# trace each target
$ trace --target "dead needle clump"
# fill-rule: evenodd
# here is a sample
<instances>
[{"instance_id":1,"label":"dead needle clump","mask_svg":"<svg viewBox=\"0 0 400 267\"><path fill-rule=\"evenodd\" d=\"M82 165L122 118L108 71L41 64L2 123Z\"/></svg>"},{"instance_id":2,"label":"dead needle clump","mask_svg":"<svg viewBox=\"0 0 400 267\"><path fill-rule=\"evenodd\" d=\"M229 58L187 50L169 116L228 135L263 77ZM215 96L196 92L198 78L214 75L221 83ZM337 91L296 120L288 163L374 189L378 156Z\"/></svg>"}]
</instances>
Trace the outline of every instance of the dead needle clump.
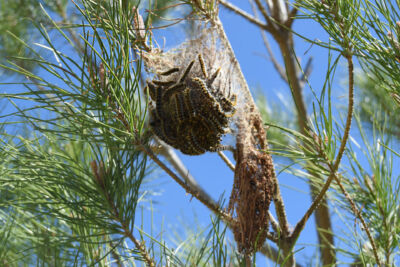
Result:
<instances>
[{"instance_id":1,"label":"dead needle clump","mask_svg":"<svg viewBox=\"0 0 400 267\"><path fill-rule=\"evenodd\" d=\"M238 155L235 173L235 182L232 193L230 207L234 208L238 219L238 223L234 230L234 236L240 251L246 254L250 254L256 251L264 242L268 233L269 221L268 213L274 190L274 184L272 181L272 163L271 156L263 151L255 149L250 143L256 142L249 133L250 125L254 125L252 120L256 119L252 116L250 121L243 120L239 126L239 133L237 137L237 153Z\"/></svg>"}]
</instances>

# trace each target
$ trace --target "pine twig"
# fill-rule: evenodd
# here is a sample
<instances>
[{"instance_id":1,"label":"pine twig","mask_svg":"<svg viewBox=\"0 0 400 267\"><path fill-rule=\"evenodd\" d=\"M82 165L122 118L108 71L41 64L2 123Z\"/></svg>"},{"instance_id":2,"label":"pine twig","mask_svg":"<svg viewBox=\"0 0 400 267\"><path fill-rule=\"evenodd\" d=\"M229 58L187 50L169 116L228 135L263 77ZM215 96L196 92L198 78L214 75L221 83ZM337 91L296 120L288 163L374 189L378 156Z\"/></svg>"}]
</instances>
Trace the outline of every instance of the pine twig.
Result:
<instances>
[{"instance_id":1,"label":"pine twig","mask_svg":"<svg viewBox=\"0 0 400 267\"><path fill-rule=\"evenodd\" d=\"M285 70L284 69L280 64L273 53L271 48L267 37L263 29L260 28L260 31L264 45L266 48L272 62L275 68L282 79L287 83L288 83L288 81ZM249 0L250 5L251 4L254 16L257 18L258 18L257 12L257 8L255 5L254 0Z\"/></svg>"},{"instance_id":2,"label":"pine twig","mask_svg":"<svg viewBox=\"0 0 400 267\"><path fill-rule=\"evenodd\" d=\"M335 180L345 197L349 202L352 209L355 214L360 220L367 235L371 243L371 244L376 261L379 267L380 266L381 266L380 260L378 256L377 249L375 242L367 225L359 209L347 191L336 174L336 172L334 172L334 178ZM327 156L324 151L321 151L322 154L324 158L327 162L329 162L329 160ZM334 166L331 165L333 164L327 163L331 171L333 171Z\"/></svg>"},{"instance_id":3,"label":"pine twig","mask_svg":"<svg viewBox=\"0 0 400 267\"><path fill-rule=\"evenodd\" d=\"M286 73L284 69L279 63L274 55L270 46L266 35L264 31L261 30L261 33L264 45L266 48L272 62L275 68L282 79L287 83L288 83L288 81Z\"/></svg>"}]
</instances>

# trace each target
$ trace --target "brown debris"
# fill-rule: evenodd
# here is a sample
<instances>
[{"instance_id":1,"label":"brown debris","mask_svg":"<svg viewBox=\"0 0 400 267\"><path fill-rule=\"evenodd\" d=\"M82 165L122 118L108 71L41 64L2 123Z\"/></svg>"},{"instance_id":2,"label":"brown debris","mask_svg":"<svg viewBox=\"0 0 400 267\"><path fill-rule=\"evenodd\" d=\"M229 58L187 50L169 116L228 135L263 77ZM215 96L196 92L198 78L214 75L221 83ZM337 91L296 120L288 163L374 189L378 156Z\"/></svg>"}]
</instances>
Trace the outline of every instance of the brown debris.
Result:
<instances>
[{"instance_id":1,"label":"brown debris","mask_svg":"<svg viewBox=\"0 0 400 267\"><path fill-rule=\"evenodd\" d=\"M252 253L262 246L267 236L269 225L268 211L275 190L273 180L273 167L271 155L262 150L266 149L265 137L265 133L260 119L257 113L251 113L238 122L237 151L237 162L235 172L235 180L230 202L230 207L234 209L238 220L238 224L234 229L234 236L240 251L246 254Z\"/></svg>"}]
</instances>

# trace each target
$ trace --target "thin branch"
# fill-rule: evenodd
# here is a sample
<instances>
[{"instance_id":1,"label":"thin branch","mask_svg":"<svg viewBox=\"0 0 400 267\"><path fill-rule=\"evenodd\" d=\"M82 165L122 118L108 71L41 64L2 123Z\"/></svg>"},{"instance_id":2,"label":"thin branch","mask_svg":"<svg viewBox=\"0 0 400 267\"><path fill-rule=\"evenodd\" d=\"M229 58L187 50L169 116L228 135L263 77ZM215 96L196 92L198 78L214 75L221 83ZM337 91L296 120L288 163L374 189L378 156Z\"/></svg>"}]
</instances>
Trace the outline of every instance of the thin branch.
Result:
<instances>
[{"instance_id":1,"label":"thin branch","mask_svg":"<svg viewBox=\"0 0 400 267\"><path fill-rule=\"evenodd\" d=\"M160 149L157 150L159 154L163 155L165 158L173 167L183 179L187 185L188 186L192 188L201 195L201 198L207 200L207 202L214 203L214 205L218 205L217 204L213 198L199 185L194 177L190 174L188 169L186 167L173 149L167 145L162 143L158 140L156 140L157 144L158 144Z\"/></svg>"},{"instance_id":2,"label":"thin branch","mask_svg":"<svg viewBox=\"0 0 400 267\"><path fill-rule=\"evenodd\" d=\"M263 29L260 29L260 32L262 36L263 42L266 48L272 62L275 68L282 79L287 83L289 83L288 82L285 70L284 69L277 60L271 48L267 37ZM258 18L257 12L257 8L255 5L254 0L249 0L250 5L251 4L253 12L255 17Z\"/></svg>"},{"instance_id":3,"label":"thin branch","mask_svg":"<svg viewBox=\"0 0 400 267\"><path fill-rule=\"evenodd\" d=\"M219 206L214 202L209 202L205 197L205 196L186 184L165 165L153 154L152 150L147 147L142 146L142 150L155 162L168 174L182 187L186 190L186 192L192 195L196 198L216 214L221 216L222 219L227 222L228 225L231 229L237 222L228 214L221 210ZM278 242L276 235L268 234L267 238L275 242ZM274 220L272 216L272 221L276 223L275 218ZM248 261L251 258L247 258ZM263 252L267 253L266 251ZM275 258L278 259L280 258Z\"/></svg>"},{"instance_id":4,"label":"thin branch","mask_svg":"<svg viewBox=\"0 0 400 267\"><path fill-rule=\"evenodd\" d=\"M250 23L254 24L259 27L263 29L268 29L269 27L270 26L266 24L254 17L245 11L239 8L224 0L218 0L223 6L239 15L250 22Z\"/></svg>"},{"instance_id":5,"label":"thin branch","mask_svg":"<svg viewBox=\"0 0 400 267\"><path fill-rule=\"evenodd\" d=\"M280 227L278 223L274 217L269 210L268 214L271 225L274 231L279 234L280 232L281 234L281 230Z\"/></svg>"},{"instance_id":6,"label":"thin branch","mask_svg":"<svg viewBox=\"0 0 400 267\"><path fill-rule=\"evenodd\" d=\"M192 188L199 193L200 199L208 199L208 202L213 204L213 205L217 206L216 202L199 186L194 178L190 175L188 171L179 158L176 154L174 150L168 146L165 145L160 142L156 142L161 146L160 154L164 155L168 161L172 164L177 171L185 180L188 184L188 186ZM218 152L219 156L223 159L230 169L235 170L235 167L230 161L222 152ZM269 214L270 220L273 227L275 229L280 229L279 225L277 224L276 220L270 212ZM277 242L277 238L276 234L267 234L267 238L273 242ZM228 221L228 225L231 229L234 224L233 224ZM280 233L280 230L275 230L277 234ZM230 220L234 220L231 217ZM224 220L227 218L223 218Z\"/></svg>"},{"instance_id":7,"label":"thin branch","mask_svg":"<svg viewBox=\"0 0 400 267\"><path fill-rule=\"evenodd\" d=\"M262 38L265 46L267 50L271 60L274 66L278 73L285 82L288 83L288 81L285 70L284 69L279 63L274 55L270 46L266 35L264 31L261 31Z\"/></svg>"},{"instance_id":8,"label":"thin branch","mask_svg":"<svg viewBox=\"0 0 400 267\"><path fill-rule=\"evenodd\" d=\"M289 224L287 218L285 207L282 196L280 192L280 189L278 181L276 177L276 175L274 175L275 179L274 180L276 190L274 196L275 209L277 214L278 221L281 229L281 234L284 238L285 237L289 235Z\"/></svg>"},{"instance_id":9,"label":"thin branch","mask_svg":"<svg viewBox=\"0 0 400 267\"><path fill-rule=\"evenodd\" d=\"M290 33L286 32L279 36L279 39L275 38L280 48L283 58L285 65L290 88L292 93L292 95L297 111L297 117L300 132L304 135L307 135L307 129L309 128L307 124L307 114L302 92L298 78L297 65L297 61L294 54L293 48L294 44Z\"/></svg>"},{"instance_id":10,"label":"thin branch","mask_svg":"<svg viewBox=\"0 0 400 267\"><path fill-rule=\"evenodd\" d=\"M314 200L312 204L303 217L297 224L291 236L292 241L296 240L304 227L306 222L313 212L319 205L324 197L326 192L335 176L345 150L346 144L348 139L351 126L353 113L354 103L354 70L352 58L351 56L347 56L348 65L349 81L348 89L349 93L348 113L344 133L336 160L331 170L329 177L320 192Z\"/></svg>"},{"instance_id":11,"label":"thin branch","mask_svg":"<svg viewBox=\"0 0 400 267\"><path fill-rule=\"evenodd\" d=\"M222 151L218 151L218 154L221 158L232 171L235 171L235 166L229 159Z\"/></svg>"},{"instance_id":12,"label":"thin branch","mask_svg":"<svg viewBox=\"0 0 400 267\"><path fill-rule=\"evenodd\" d=\"M150 148L144 145L140 145L139 148L144 152L170 176L188 193L197 199L212 211L219 216L229 224L235 225L235 220L227 213L222 210L214 201L210 202L208 198L207 198L196 189L188 185L184 180L180 178L160 160L153 152Z\"/></svg>"},{"instance_id":13,"label":"thin branch","mask_svg":"<svg viewBox=\"0 0 400 267\"><path fill-rule=\"evenodd\" d=\"M274 23L271 19L267 11L263 5L260 1L261 0L255 0L255 2L259 10L263 16L267 23L268 27L268 29L266 28L264 29L271 32L276 27L273 27Z\"/></svg>"},{"instance_id":14,"label":"thin branch","mask_svg":"<svg viewBox=\"0 0 400 267\"><path fill-rule=\"evenodd\" d=\"M157 141L157 143L161 146L161 150L158 152L161 154L172 164L175 169L184 179L188 186L195 190L199 195L200 199L206 199L210 203L217 206L217 204L197 183L195 179L191 176L186 168L178 157L173 149ZM269 213L269 217L272 225L276 233L281 233L280 228L275 219L271 213ZM234 171L235 167L230 161L222 152L218 152L219 156L223 159L230 169ZM277 238L276 234L267 234L267 238L273 242L277 242ZM228 226L231 227L234 225L228 222Z\"/></svg>"}]
</instances>

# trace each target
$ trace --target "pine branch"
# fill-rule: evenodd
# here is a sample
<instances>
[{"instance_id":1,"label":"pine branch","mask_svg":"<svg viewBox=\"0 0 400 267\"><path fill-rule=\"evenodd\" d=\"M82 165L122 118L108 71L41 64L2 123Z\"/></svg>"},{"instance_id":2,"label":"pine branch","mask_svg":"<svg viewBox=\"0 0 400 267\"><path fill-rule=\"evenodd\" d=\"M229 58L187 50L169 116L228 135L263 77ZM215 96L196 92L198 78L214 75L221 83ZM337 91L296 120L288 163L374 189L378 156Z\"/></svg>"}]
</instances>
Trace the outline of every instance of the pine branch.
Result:
<instances>
[{"instance_id":1,"label":"pine branch","mask_svg":"<svg viewBox=\"0 0 400 267\"><path fill-rule=\"evenodd\" d=\"M213 203L214 206L217 206L217 203L212 198L197 182L195 178L191 175L189 171L172 148L167 145L163 144L157 140L156 141L160 148L157 152L164 156L184 180L188 187L190 187L199 194L200 198L205 200L209 203Z\"/></svg>"},{"instance_id":2,"label":"pine branch","mask_svg":"<svg viewBox=\"0 0 400 267\"><path fill-rule=\"evenodd\" d=\"M335 176L344 153L347 141L349 137L353 113L354 105L354 73L352 57L350 54L346 58L348 62L348 69L349 81L348 92L349 96L348 111L345 129L344 132L339 150L329 176L327 180L319 193L314 200L312 204L306 212L302 219L297 223L291 235L291 240L297 240L300 233L304 227L306 222L316 208L320 205L322 200L324 196Z\"/></svg>"},{"instance_id":3,"label":"pine branch","mask_svg":"<svg viewBox=\"0 0 400 267\"><path fill-rule=\"evenodd\" d=\"M144 145L141 145L140 148L145 153L160 167L183 188L186 192L190 194L197 199L217 215L221 217L225 221L229 224L235 225L235 221L230 215L225 212L214 202L210 202L208 198L204 195L200 194L196 189L189 186L184 182L184 180L179 177L160 160L154 153L150 148Z\"/></svg>"}]
</instances>

